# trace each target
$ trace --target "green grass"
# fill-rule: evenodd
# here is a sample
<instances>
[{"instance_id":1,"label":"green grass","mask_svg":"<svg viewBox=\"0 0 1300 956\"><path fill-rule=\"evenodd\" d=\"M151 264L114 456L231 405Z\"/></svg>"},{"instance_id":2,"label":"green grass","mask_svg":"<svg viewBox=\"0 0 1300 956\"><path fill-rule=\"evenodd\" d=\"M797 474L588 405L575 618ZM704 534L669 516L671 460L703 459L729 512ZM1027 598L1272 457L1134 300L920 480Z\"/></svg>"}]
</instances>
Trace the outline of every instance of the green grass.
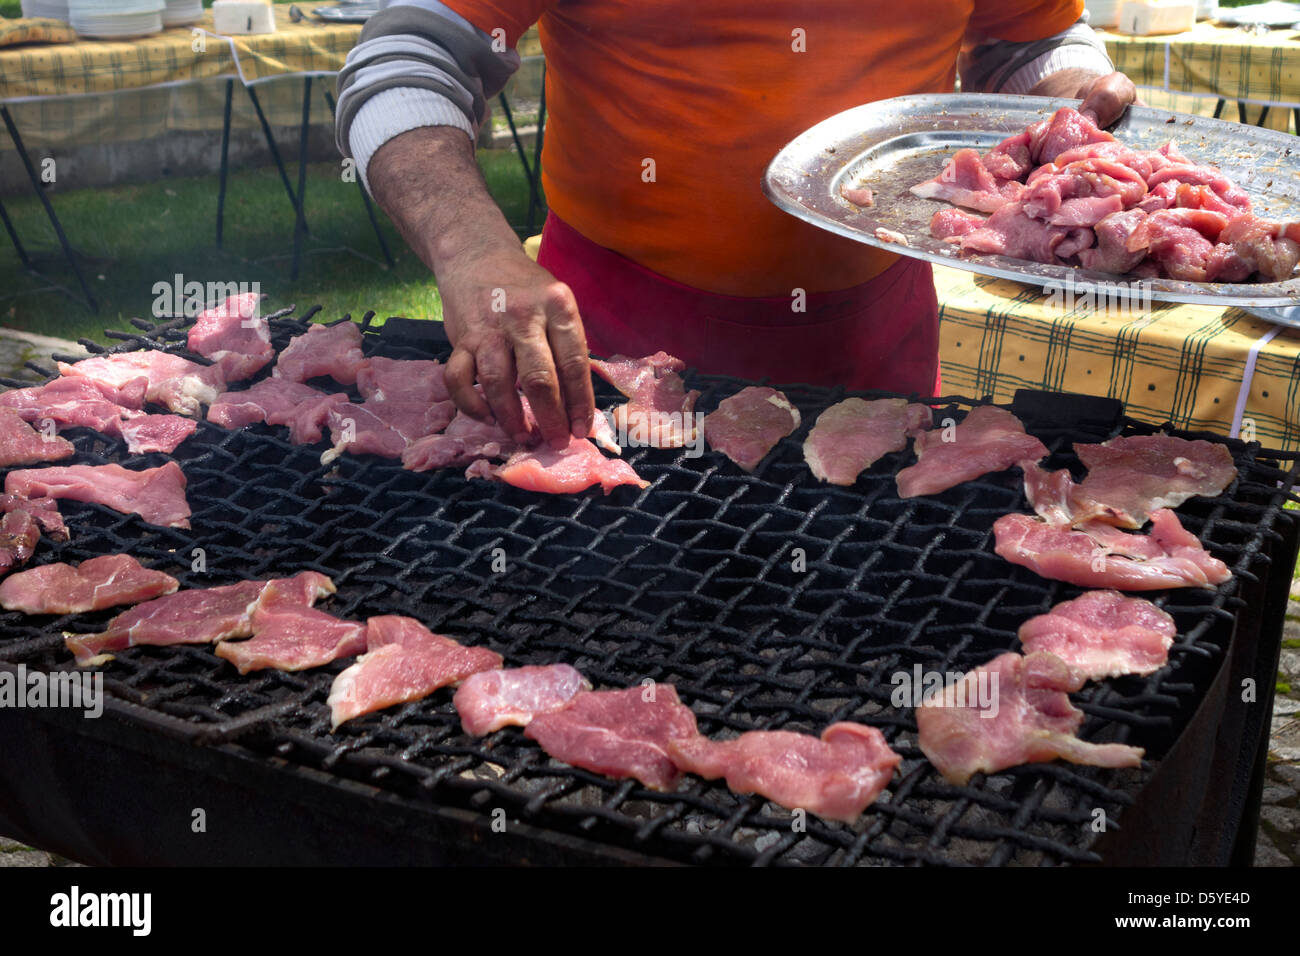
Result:
<instances>
[{"instance_id":1,"label":"green grass","mask_svg":"<svg viewBox=\"0 0 1300 956\"><path fill-rule=\"evenodd\" d=\"M96 316L50 286L52 280L74 289L75 282L60 253L53 231L34 196L8 197L4 202L24 243L46 277L26 274L6 238L0 239L0 325L67 338L88 337L103 341L104 328L126 328L131 317L151 315L155 283L170 283L177 272L188 282L259 283L268 307L322 305L325 318L374 309L378 314L440 319L441 305L433 276L409 250L381 211L380 223L396 261L395 268L387 270L355 184L341 181L336 162L309 166L306 212L309 229L301 274L296 282L289 282L294 216L275 167L232 173L227 192L224 250L215 249L216 177L171 178L141 185L50 192L51 199L101 305ZM497 150L478 154L490 189L522 237L529 192L518 159L512 151Z\"/></svg>"}]
</instances>

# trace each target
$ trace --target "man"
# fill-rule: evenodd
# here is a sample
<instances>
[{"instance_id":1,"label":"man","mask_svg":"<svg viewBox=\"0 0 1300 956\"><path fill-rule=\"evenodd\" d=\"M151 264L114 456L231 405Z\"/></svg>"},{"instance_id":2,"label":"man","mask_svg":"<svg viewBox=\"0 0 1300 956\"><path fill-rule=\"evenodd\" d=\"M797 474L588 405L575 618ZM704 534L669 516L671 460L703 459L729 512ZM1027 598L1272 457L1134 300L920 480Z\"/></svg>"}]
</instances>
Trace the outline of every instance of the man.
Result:
<instances>
[{"instance_id":1,"label":"man","mask_svg":"<svg viewBox=\"0 0 1300 956\"><path fill-rule=\"evenodd\" d=\"M1114 71L1078 0L815 0L695 0L408 0L390 4L368 22L340 77L338 141L413 249L437 276L453 351L446 376L456 404L477 418L492 415L514 436L527 432L515 384L521 385L544 437L555 447L587 434L594 408L587 353L643 355L663 349L708 372L931 394L937 383L937 304L929 265L821 231L778 210L760 193L761 172L782 145L816 121L861 103L912 93L952 91L958 65L964 89L1073 97L1104 126L1135 100L1132 82ZM530 260L488 194L472 150L485 105L518 66L517 38L539 19L550 112L542 160L549 211L537 264Z\"/></svg>"}]
</instances>

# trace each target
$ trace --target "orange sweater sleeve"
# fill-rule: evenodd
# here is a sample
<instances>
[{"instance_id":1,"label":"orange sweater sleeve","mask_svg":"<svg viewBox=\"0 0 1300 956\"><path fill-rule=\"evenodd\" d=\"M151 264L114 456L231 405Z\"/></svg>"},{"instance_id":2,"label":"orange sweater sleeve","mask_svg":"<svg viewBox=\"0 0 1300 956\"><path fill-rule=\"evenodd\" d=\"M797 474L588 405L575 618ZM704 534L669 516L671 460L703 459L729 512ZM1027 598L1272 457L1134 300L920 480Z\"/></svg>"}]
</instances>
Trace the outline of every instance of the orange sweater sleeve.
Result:
<instances>
[{"instance_id":1,"label":"orange sweater sleeve","mask_svg":"<svg viewBox=\"0 0 1300 956\"><path fill-rule=\"evenodd\" d=\"M1084 9L1084 0L976 0L966 35L967 44L993 39L1015 42L1028 42L1045 38L1066 30L1078 20Z\"/></svg>"},{"instance_id":2,"label":"orange sweater sleeve","mask_svg":"<svg viewBox=\"0 0 1300 956\"><path fill-rule=\"evenodd\" d=\"M540 18L543 12L556 4L557 0L477 0L443 0L446 6L462 16L476 27L491 35L495 29L504 29L507 47L515 48L521 35Z\"/></svg>"}]
</instances>

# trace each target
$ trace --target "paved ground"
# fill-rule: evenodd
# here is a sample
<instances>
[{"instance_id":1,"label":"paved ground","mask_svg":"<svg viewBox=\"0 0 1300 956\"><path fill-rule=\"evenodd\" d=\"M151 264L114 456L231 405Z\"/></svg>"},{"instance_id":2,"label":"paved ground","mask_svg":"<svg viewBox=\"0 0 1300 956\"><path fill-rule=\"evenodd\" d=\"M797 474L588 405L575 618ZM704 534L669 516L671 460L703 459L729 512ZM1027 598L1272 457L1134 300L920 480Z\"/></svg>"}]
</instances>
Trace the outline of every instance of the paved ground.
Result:
<instances>
[{"instance_id":1,"label":"paved ground","mask_svg":"<svg viewBox=\"0 0 1300 956\"><path fill-rule=\"evenodd\" d=\"M1293 581L1279 669L1279 689L1272 716L1269 766L1267 772L1255 858L1256 866L1300 866L1300 577Z\"/></svg>"},{"instance_id":2,"label":"paved ground","mask_svg":"<svg viewBox=\"0 0 1300 956\"><path fill-rule=\"evenodd\" d=\"M69 341L36 334L0 328L0 377L21 379L28 381L40 381L44 378L25 366L25 362L32 361L54 370L55 366L51 358L51 353L83 355L88 354L82 346Z\"/></svg>"},{"instance_id":3,"label":"paved ground","mask_svg":"<svg viewBox=\"0 0 1300 956\"><path fill-rule=\"evenodd\" d=\"M1279 690L1272 717L1270 756L1255 858L1256 866L1300 866L1300 578L1293 582L1279 676ZM29 360L53 369L50 352L83 353L84 349L74 343L0 328L0 377L36 379L36 374L25 368L23 364ZM80 866L41 850L35 850L0 835L0 866Z\"/></svg>"}]
</instances>

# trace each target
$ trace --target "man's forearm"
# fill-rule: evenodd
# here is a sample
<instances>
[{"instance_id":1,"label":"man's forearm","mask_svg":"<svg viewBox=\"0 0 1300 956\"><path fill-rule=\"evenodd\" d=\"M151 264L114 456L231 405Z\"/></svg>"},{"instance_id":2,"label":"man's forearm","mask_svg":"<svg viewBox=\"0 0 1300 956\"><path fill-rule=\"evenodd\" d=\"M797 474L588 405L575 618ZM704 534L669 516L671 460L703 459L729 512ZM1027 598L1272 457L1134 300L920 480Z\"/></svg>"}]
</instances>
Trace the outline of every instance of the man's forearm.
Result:
<instances>
[{"instance_id":1,"label":"man's forearm","mask_svg":"<svg viewBox=\"0 0 1300 956\"><path fill-rule=\"evenodd\" d=\"M368 178L374 198L388 214L412 249L435 274L455 260L506 250L519 251L520 242L489 193L475 157L473 144L462 130L449 127L421 127L398 135L379 148L370 161Z\"/></svg>"}]
</instances>

